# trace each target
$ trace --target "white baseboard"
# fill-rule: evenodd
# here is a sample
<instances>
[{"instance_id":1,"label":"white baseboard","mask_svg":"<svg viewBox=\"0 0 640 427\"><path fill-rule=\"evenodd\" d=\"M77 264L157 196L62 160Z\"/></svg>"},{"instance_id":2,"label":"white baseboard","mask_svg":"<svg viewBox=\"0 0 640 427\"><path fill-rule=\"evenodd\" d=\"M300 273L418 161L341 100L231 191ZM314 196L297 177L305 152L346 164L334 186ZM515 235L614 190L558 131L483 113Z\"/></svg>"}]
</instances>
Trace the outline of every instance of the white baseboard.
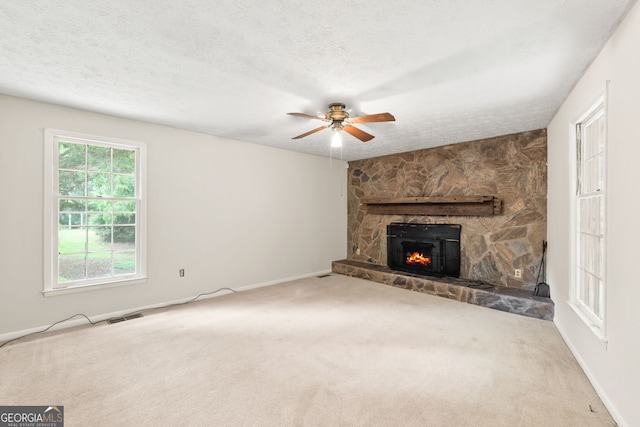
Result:
<instances>
[{"instance_id":1,"label":"white baseboard","mask_svg":"<svg viewBox=\"0 0 640 427\"><path fill-rule=\"evenodd\" d=\"M60 330L90 324L85 317L76 315L78 317L69 318L69 320L60 320L60 323L32 328L0 334L0 343L2 343L31 334ZM196 295L190 297L139 307L91 316L90 318L92 322L100 322L112 318L122 316L140 311L161 308L169 305L184 303L194 299ZM323 270L323 271L258 283L244 286L234 289L235 292L241 292L249 290L312 277L327 274L332 270ZM228 290L222 290L213 294L201 296L198 300L206 299L226 295L233 292Z\"/></svg>"},{"instance_id":2,"label":"white baseboard","mask_svg":"<svg viewBox=\"0 0 640 427\"><path fill-rule=\"evenodd\" d=\"M312 273L281 279L249 285L244 286L236 289L236 291L242 291L269 286L287 282L309 278L311 277L323 275L331 273L331 270L324 270L318 272Z\"/></svg>"},{"instance_id":3,"label":"white baseboard","mask_svg":"<svg viewBox=\"0 0 640 427\"><path fill-rule=\"evenodd\" d=\"M629 427L629 424L626 422L594 375L587 364L581 356L566 333L555 321L554 324L573 355L582 369L598 395L613 418L618 427Z\"/></svg>"}]
</instances>

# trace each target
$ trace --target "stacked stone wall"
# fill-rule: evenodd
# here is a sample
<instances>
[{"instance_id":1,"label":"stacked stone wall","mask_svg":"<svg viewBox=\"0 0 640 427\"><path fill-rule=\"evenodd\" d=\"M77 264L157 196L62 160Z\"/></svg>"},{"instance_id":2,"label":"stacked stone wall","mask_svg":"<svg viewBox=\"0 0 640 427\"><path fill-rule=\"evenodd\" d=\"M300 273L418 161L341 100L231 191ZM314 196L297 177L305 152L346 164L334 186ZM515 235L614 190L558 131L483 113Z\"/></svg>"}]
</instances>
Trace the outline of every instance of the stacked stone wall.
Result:
<instances>
[{"instance_id":1,"label":"stacked stone wall","mask_svg":"<svg viewBox=\"0 0 640 427\"><path fill-rule=\"evenodd\" d=\"M391 222L461 224L461 278L479 280L498 285L529 289L533 289L542 251L542 241L546 240L547 154L546 129L532 131L411 152L350 162L348 192L348 232L349 258L386 266L386 226ZM498 197L502 202L502 213L494 216L421 216L369 214L359 200L365 198L439 196L461 196L488 195ZM522 270L522 278L515 278L514 269Z\"/></svg>"}]
</instances>

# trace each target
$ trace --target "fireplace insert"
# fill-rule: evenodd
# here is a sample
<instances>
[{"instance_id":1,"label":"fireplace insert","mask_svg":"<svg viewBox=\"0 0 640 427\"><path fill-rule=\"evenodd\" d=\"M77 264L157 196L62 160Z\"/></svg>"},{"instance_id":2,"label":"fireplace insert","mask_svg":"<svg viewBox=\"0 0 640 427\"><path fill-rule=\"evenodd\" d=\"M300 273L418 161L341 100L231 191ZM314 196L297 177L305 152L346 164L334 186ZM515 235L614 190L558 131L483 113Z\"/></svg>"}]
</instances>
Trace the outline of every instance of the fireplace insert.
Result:
<instances>
[{"instance_id":1,"label":"fireplace insert","mask_svg":"<svg viewBox=\"0 0 640 427\"><path fill-rule=\"evenodd\" d=\"M387 226L387 259L389 268L422 275L460 277L460 234L461 226L457 224L424 224L392 223Z\"/></svg>"}]
</instances>

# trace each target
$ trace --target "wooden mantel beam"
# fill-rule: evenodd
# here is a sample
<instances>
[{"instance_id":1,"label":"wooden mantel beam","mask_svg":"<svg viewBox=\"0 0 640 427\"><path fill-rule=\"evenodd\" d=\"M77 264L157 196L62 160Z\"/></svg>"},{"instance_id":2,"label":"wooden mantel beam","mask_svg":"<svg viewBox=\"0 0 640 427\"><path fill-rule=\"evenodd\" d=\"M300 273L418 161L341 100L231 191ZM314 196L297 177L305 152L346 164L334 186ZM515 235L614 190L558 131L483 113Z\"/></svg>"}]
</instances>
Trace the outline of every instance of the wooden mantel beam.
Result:
<instances>
[{"instance_id":1,"label":"wooden mantel beam","mask_svg":"<svg viewBox=\"0 0 640 427\"><path fill-rule=\"evenodd\" d=\"M388 198L363 198L359 201L366 206L367 213L374 214L407 215L440 215L463 216L484 216L497 215L501 213L501 201L493 196L448 196L444 197L410 197Z\"/></svg>"},{"instance_id":2,"label":"wooden mantel beam","mask_svg":"<svg viewBox=\"0 0 640 427\"><path fill-rule=\"evenodd\" d=\"M449 196L447 197L410 197L388 198L365 198L361 199L361 203L369 205L410 204L434 204L469 203L483 203L494 199L494 196Z\"/></svg>"}]
</instances>

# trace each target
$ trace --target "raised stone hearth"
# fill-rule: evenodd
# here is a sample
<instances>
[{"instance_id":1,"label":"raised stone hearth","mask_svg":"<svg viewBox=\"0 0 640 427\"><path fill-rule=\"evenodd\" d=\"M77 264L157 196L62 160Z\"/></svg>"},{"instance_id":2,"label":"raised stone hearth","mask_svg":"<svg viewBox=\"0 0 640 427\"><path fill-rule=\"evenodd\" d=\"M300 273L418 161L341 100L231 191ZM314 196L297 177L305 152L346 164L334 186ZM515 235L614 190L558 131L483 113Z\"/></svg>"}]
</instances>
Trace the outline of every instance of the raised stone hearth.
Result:
<instances>
[{"instance_id":1,"label":"raised stone hearth","mask_svg":"<svg viewBox=\"0 0 640 427\"><path fill-rule=\"evenodd\" d=\"M486 283L447 277L442 278L421 276L392 270L385 266L352 260L341 260L332 262L332 272L368 280L405 289L416 291L507 312L547 320L553 320L554 310L554 304L551 299L533 296L530 290L490 285Z\"/></svg>"}]
</instances>

